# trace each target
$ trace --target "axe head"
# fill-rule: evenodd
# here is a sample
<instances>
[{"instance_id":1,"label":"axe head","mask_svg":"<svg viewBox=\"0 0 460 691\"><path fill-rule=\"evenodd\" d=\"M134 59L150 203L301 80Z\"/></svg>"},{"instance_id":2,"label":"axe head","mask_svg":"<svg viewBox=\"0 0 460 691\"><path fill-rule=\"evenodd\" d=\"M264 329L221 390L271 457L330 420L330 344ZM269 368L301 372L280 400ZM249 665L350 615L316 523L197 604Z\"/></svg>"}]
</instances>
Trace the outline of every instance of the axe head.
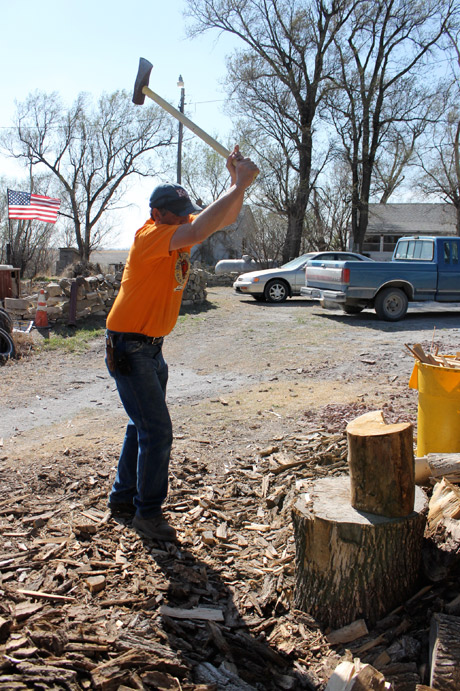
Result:
<instances>
[{"instance_id":1,"label":"axe head","mask_svg":"<svg viewBox=\"0 0 460 691\"><path fill-rule=\"evenodd\" d=\"M133 96L132 100L134 104L140 105L144 104L145 99L145 95L142 91L144 86L148 86L149 82L150 73L153 67L152 63L147 60L143 58L140 58L138 71L134 87Z\"/></svg>"}]
</instances>

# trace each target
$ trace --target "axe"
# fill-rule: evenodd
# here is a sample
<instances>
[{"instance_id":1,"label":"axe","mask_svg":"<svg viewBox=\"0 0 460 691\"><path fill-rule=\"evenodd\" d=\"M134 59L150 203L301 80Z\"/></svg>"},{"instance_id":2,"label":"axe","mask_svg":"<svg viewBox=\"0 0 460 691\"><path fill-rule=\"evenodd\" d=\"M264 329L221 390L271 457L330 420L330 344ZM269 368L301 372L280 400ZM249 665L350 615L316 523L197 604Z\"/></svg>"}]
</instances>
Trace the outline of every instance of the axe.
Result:
<instances>
[{"instance_id":1,"label":"axe","mask_svg":"<svg viewBox=\"0 0 460 691\"><path fill-rule=\"evenodd\" d=\"M199 137L224 158L228 158L230 152L223 146L189 119L181 112L172 106L161 97L150 89L148 85L150 75L153 65L146 59L140 57L138 72L135 83L132 102L138 105L143 105L146 95Z\"/></svg>"}]
</instances>

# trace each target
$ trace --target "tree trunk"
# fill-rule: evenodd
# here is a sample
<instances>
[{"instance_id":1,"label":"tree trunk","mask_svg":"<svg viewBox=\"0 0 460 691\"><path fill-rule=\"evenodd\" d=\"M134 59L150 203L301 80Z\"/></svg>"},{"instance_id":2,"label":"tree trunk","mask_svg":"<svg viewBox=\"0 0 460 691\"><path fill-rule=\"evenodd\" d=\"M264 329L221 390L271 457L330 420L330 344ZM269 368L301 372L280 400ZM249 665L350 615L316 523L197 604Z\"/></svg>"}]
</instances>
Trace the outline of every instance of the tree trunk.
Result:
<instances>
[{"instance_id":1,"label":"tree trunk","mask_svg":"<svg viewBox=\"0 0 460 691\"><path fill-rule=\"evenodd\" d=\"M431 662L430 685L439 691L458 691L460 687L460 618L443 614L436 614L432 617L430 631L430 656Z\"/></svg>"},{"instance_id":2,"label":"tree trunk","mask_svg":"<svg viewBox=\"0 0 460 691\"><path fill-rule=\"evenodd\" d=\"M307 506L304 498L299 498L293 509L293 518L296 547L296 569L295 606L311 614L324 624L337 629L361 617L373 625L383 616L410 597L416 587L419 575L423 536L426 521L427 497L421 488L416 488L414 512L404 518L388 518L358 511L350 505L350 480L348 476L318 479L312 490L313 502Z\"/></svg>"},{"instance_id":3,"label":"tree trunk","mask_svg":"<svg viewBox=\"0 0 460 691\"><path fill-rule=\"evenodd\" d=\"M412 513L414 505L415 479L413 445L413 426L409 423L403 423L386 425L381 411L374 411L363 415L348 424L346 429L348 441L348 459L351 483L351 505L358 510L388 517L402 517Z\"/></svg>"}]
</instances>

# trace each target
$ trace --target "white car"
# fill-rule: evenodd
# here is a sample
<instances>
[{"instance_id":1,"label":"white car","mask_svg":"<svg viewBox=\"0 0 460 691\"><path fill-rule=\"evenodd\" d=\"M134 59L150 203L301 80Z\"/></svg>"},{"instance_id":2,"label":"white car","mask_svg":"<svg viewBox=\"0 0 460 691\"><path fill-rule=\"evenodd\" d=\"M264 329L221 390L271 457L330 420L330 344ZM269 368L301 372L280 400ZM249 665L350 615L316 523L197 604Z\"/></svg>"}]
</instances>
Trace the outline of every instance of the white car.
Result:
<instances>
[{"instance_id":1,"label":"white car","mask_svg":"<svg viewBox=\"0 0 460 691\"><path fill-rule=\"evenodd\" d=\"M323 252L310 252L290 261L278 268L260 270L242 274L233 282L233 287L238 295L249 295L257 300L277 303L284 302L288 297L299 296L301 287L305 285L305 267L308 261L312 260L337 261L373 261L366 256L352 252L338 251L325 251Z\"/></svg>"}]
</instances>

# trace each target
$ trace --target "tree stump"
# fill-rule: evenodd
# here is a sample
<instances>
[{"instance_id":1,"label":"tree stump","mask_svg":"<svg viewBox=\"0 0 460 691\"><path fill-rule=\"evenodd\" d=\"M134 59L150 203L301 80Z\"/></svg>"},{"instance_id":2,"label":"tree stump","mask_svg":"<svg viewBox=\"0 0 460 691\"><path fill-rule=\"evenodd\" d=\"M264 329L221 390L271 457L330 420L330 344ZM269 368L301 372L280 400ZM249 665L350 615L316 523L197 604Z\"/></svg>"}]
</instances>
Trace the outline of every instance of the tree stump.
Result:
<instances>
[{"instance_id":1,"label":"tree stump","mask_svg":"<svg viewBox=\"0 0 460 691\"><path fill-rule=\"evenodd\" d=\"M413 426L409 423L401 423L386 425L381 411L374 411L363 415L348 424L346 429L348 441L348 459L351 483L351 504L355 509L374 514L390 517L399 517L408 515L414 510L415 470L413 447Z\"/></svg>"},{"instance_id":2,"label":"tree stump","mask_svg":"<svg viewBox=\"0 0 460 691\"><path fill-rule=\"evenodd\" d=\"M431 661L430 684L436 689L440 691L458 691L460 687L460 618L443 614L435 614L432 618L430 630L430 657Z\"/></svg>"},{"instance_id":3,"label":"tree stump","mask_svg":"<svg viewBox=\"0 0 460 691\"><path fill-rule=\"evenodd\" d=\"M411 596L418 582L428 500L422 488L416 487L414 509L407 517L390 518L356 510L350 503L350 479L347 475L316 480L311 493L313 501L307 505L303 497L299 498L293 509L293 518L296 548L295 607L314 615L322 624L337 628L363 617L371 625Z\"/></svg>"}]
</instances>

